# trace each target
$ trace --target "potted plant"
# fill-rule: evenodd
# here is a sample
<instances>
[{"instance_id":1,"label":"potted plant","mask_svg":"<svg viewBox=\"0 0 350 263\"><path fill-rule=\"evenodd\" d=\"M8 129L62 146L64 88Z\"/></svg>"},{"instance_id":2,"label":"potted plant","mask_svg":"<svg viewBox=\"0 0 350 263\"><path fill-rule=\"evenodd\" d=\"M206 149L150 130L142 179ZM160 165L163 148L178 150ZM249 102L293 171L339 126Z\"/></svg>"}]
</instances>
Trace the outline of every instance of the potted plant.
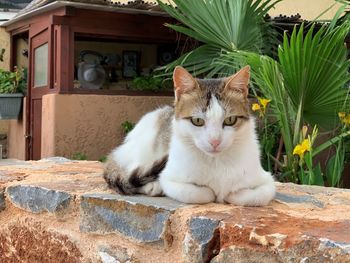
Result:
<instances>
[{"instance_id":1,"label":"potted plant","mask_svg":"<svg viewBox=\"0 0 350 263\"><path fill-rule=\"evenodd\" d=\"M25 70L16 68L13 72L0 69L0 119L18 119L21 109L22 103L23 93L26 87L26 83Z\"/></svg>"}]
</instances>

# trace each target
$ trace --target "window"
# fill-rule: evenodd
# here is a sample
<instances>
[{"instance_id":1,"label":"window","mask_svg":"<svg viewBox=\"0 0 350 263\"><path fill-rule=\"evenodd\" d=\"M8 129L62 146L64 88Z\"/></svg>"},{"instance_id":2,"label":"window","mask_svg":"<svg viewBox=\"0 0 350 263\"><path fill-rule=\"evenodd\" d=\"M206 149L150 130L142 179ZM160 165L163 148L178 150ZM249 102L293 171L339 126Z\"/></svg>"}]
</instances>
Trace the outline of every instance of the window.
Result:
<instances>
[{"instance_id":1,"label":"window","mask_svg":"<svg viewBox=\"0 0 350 263\"><path fill-rule=\"evenodd\" d=\"M40 87L47 86L48 84L48 43L46 43L36 48L34 52L34 87Z\"/></svg>"}]
</instances>

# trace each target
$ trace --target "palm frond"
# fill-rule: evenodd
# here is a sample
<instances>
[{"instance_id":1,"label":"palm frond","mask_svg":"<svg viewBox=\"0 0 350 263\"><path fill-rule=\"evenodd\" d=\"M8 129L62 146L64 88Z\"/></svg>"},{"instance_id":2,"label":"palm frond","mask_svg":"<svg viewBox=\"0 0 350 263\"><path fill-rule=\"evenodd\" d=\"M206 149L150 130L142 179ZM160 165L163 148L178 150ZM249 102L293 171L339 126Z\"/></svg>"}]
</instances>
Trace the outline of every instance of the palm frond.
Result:
<instances>
[{"instance_id":1,"label":"palm frond","mask_svg":"<svg viewBox=\"0 0 350 263\"><path fill-rule=\"evenodd\" d=\"M281 66L281 72L284 78L286 91L295 109L301 105L304 118L306 122L312 125L317 124L326 129L331 129L336 123L337 117L337 112L343 107L348 91L344 86L350 79L348 72L349 64L347 57L347 50L344 44L345 37L350 28L350 24L347 23L330 31L324 26L315 34L313 25L304 38L303 25L299 30L295 28L290 39L285 35L283 43L279 49L279 62Z\"/></svg>"},{"instance_id":2,"label":"palm frond","mask_svg":"<svg viewBox=\"0 0 350 263\"><path fill-rule=\"evenodd\" d=\"M186 67L195 74L204 74L211 76L218 72L222 74L231 70L213 65L212 60L221 56L222 53L240 50L262 53L270 49L272 45L266 45L266 31L272 32L273 29L269 27L267 22L264 21L264 17L270 9L282 0L200 0L193 1L183 0L173 0L175 6L167 5L162 0L157 0L159 5L169 14L182 24L168 24L166 25L174 30L197 40L205 44L205 48L199 48L189 54L186 54L167 66L165 72L171 72L175 65L182 65ZM276 34L271 34L268 39L273 39L277 40ZM216 54L212 51L216 50ZM194 58L199 59L198 62Z\"/></svg>"}]
</instances>

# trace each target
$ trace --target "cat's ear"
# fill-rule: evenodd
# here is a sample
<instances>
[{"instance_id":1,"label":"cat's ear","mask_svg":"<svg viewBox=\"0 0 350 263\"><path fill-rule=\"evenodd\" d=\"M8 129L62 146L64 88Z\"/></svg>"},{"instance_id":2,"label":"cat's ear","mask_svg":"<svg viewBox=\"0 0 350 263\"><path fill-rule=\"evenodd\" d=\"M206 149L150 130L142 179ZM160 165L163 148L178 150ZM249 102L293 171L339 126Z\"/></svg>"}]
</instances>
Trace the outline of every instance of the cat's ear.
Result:
<instances>
[{"instance_id":1,"label":"cat's ear","mask_svg":"<svg viewBox=\"0 0 350 263\"><path fill-rule=\"evenodd\" d=\"M179 99L182 94L187 93L191 91L195 88L197 84L196 81L191 74L182 67L181 66L177 66L174 71L173 74L173 78L175 94L176 99Z\"/></svg>"},{"instance_id":2,"label":"cat's ear","mask_svg":"<svg viewBox=\"0 0 350 263\"><path fill-rule=\"evenodd\" d=\"M250 76L250 66L246 66L243 68L235 74L230 77L226 78L226 83L225 90L228 90L233 91L246 97L248 96L248 87Z\"/></svg>"}]
</instances>

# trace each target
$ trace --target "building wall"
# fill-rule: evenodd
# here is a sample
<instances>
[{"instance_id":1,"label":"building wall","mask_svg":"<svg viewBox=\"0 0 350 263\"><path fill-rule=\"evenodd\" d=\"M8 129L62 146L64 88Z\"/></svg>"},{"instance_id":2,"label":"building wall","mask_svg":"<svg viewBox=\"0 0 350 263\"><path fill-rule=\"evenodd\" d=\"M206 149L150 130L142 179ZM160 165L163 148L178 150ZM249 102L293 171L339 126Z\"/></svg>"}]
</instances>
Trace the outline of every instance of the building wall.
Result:
<instances>
[{"instance_id":1,"label":"building wall","mask_svg":"<svg viewBox=\"0 0 350 263\"><path fill-rule=\"evenodd\" d=\"M16 44L16 66L20 67L21 68L28 68L28 65L29 61L28 57L23 56L22 51L25 49L29 50L28 44L24 39L20 38L16 39L17 43Z\"/></svg>"},{"instance_id":2,"label":"building wall","mask_svg":"<svg viewBox=\"0 0 350 263\"><path fill-rule=\"evenodd\" d=\"M7 134L8 130L9 120L0 120L0 134Z\"/></svg>"},{"instance_id":3,"label":"building wall","mask_svg":"<svg viewBox=\"0 0 350 263\"><path fill-rule=\"evenodd\" d=\"M0 120L0 134L8 134L10 129L13 131L18 126L18 135L16 131L16 136L12 131L12 139L14 135L17 138L17 135L22 138L19 141L17 140L11 142L12 146L8 145L9 148L9 158L17 158L24 159L24 149L20 151L21 147L17 148L18 145L20 145L24 132L22 135L23 127L21 121L13 120ZM6 70L10 70L10 33L6 32L4 28L0 27L0 50L5 47L4 61L0 61L0 68ZM28 44L22 39L18 39L16 52L17 59L16 64L21 68L28 68L28 58L24 57L21 53L23 49L28 49ZM8 138L8 144L10 140L10 135Z\"/></svg>"},{"instance_id":4,"label":"building wall","mask_svg":"<svg viewBox=\"0 0 350 263\"><path fill-rule=\"evenodd\" d=\"M25 110L22 111L22 116L23 117L18 120L9 120L8 141L8 158L15 159L25 160L25 125L26 121ZM23 109L26 109L27 98L25 97L23 100Z\"/></svg>"},{"instance_id":5,"label":"building wall","mask_svg":"<svg viewBox=\"0 0 350 263\"><path fill-rule=\"evenodd\" d=\"M3 58L3 61L0 61L0 69L9 70L10 62L10 37L9 33L6 32L4 28L0 27L0 52L4 47L5 51ZM8 133L9 125L9 121L7 120L0 120L0 135L5 135Z\"/></svg>"},{"instance_id":6,"label":"building wall","mask_svg":"<svg viewBox=\"0 0 350 263\"><path fill-rule=\"evenodd\" d=\"M4 61L0 61L0 68L2 69L9 70L10 64L10 36L8 32L6 32L4 28L0 27L0 52L3 47L5 50L4 57Z\"/></svg>"},{"instance_id":7,"label":"building wall","mask_svg":"<svg viewBox=\"0 0 350 263\"><path fill-rule=\"evenodd\" d=\"M270 13L271 16L277 16L281 14L289 16L294 15L298 13L301 15L302 19L311 20L315 19L317 17L329 7L336 2L334 0L284 0L277 4L275 9L271 10ZM335 14L338 9L341 5L337 3L338 4L321 17L318 19L331 19Z\"/></svg>"},{"instance_id":8,"label":"building wall","mask_svg":"<svg viewBox=\"0 0 350 263\"><path fill-rule=\"evenodd\" d=\"M86 155L89 160L97 160L103 156L107 155L112 149L122 142L124 135L121 125L126 120L133 122L137 122L144 114L160 106L173 103L173 97L143 96L124 96L90 95L68 95L50 94L43 97L42 133L42 158L53 156L62 156L70 158L76 153L81 153Z\"/></svg>"}]
</instances>

